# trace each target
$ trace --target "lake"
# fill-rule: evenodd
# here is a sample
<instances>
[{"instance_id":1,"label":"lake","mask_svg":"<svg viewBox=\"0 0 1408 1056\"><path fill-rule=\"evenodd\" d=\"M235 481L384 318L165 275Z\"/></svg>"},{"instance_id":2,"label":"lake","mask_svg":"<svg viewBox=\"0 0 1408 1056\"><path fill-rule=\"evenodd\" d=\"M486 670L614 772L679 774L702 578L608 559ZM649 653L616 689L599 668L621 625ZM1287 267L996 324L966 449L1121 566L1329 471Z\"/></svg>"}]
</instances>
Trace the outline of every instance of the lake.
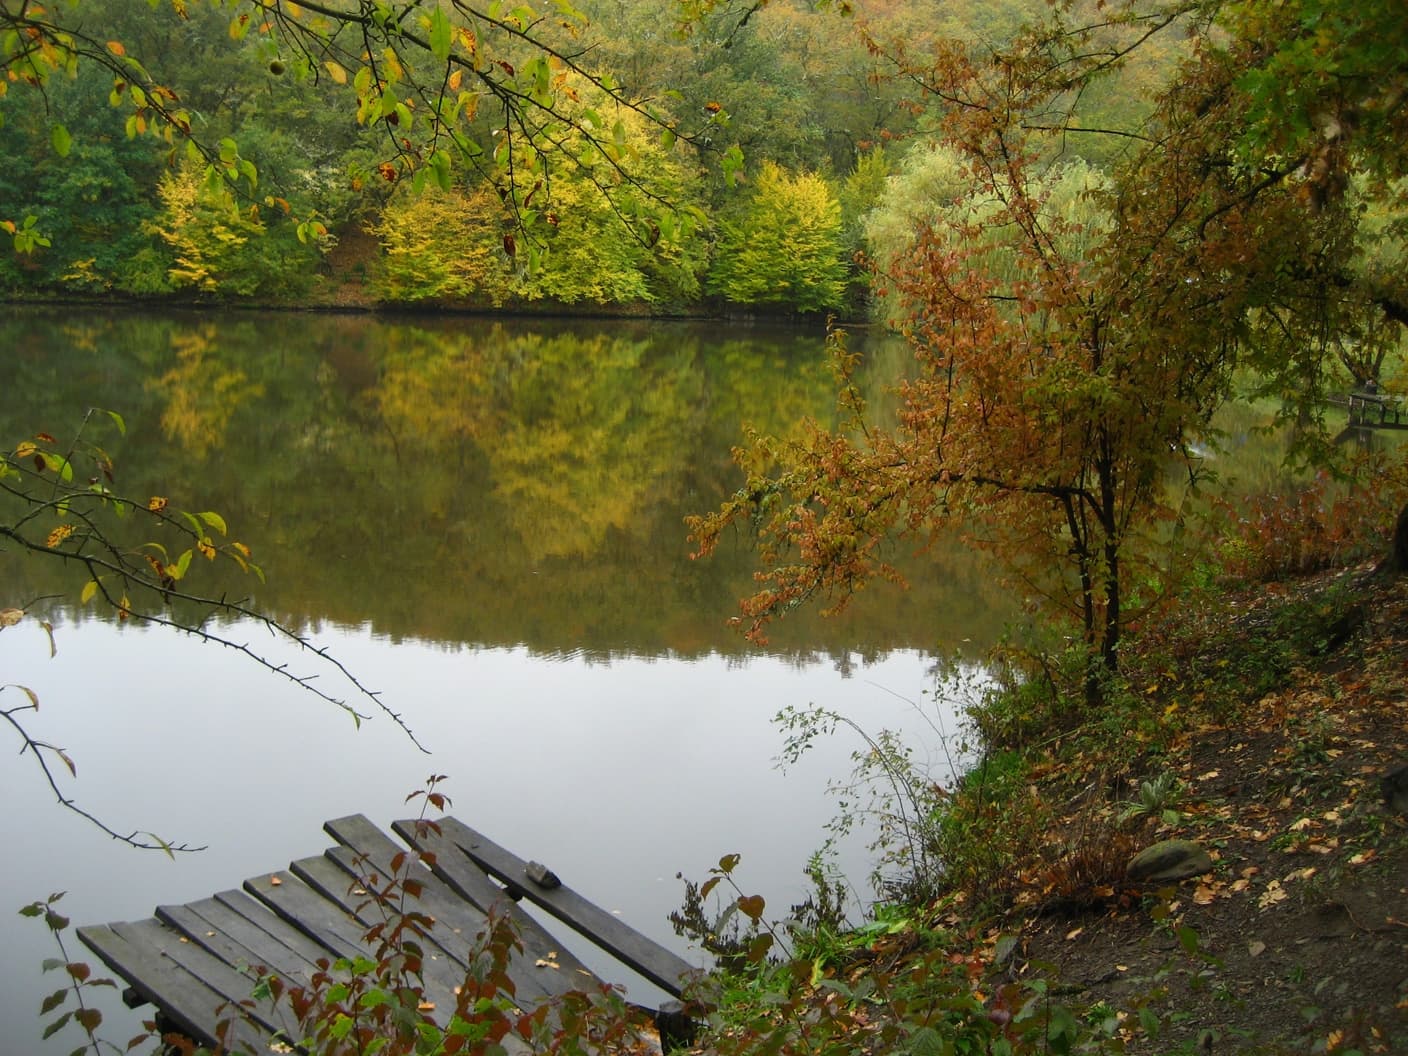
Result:
<instances>
[{"instance_id":1,"label":"lake","mask_svg":"<svg viewBox=\"0 0 1408 1056\"><path fill-rule=\"evenodd\" d=\"M25 903L65 889L64 910L78 923L147 917L156 904L194 899L325 848L322 821L358 811L383 824L412 812L403 802L432 773L445 773L454 813L663 942L685 951L665 919L684 894L677 872L699 880L724 853L741 852L740 882L779 916L808 893L803 868L838 808L826 785L847 775L858 738L836 735L784 774L773 763L784 743L771 718L783 706L829 706L867 728L908 730L920 759L946 781L949 762L934 728L957 734L959 699L935 675L944 659L982 656L1016 608L977 560L956 544L897 556L911 589L875 586L835 620L800 612L776 627L766 648L747 644L727 622L750 585L751 551L742 537L710 561L691 561L683 517L712 508L741 482L728 454L746 425L787 436L805 419L835 420L831 375L821 332L743 325L223 312L155 313L7 308L0 318L1 437L10 445L41 430L66 440L91 405L121 412L129 431L94 434L115 459L120 490L222 514L268 577L197 580L209 592L230 591L326 648L411 725L427 756L381 715L357 728L342 714L231 651L158 629L122 625L76 606L79 579L50 562L4 553L6 606L48 595L58 655L32 620L0 635L3 682L28 686L41 700L30 732L69 751L79 774L63 790L120 831L141 830L208 849L172 859L122 846L56 805L29 758L17 758L0 773L5 861L0 1055L38 1051L38 1003L59 982L38 969L52 951L41 928L13 912ZM891 406L886 384L903 369L904 348L860 333L850 343L865 354L862 383L879 417ZM257 624L220 623L219 633L303 674L320 670L315 658L286 649ZM861 905L870 900L865 840L849 840L835 854ZM130 1014L108 1036L125 1043L138 1018ZM76 1044L65 1031L45 1051L69 1052ZM650 989L624 976L632 997L649 1001ZM92 960L73 938L69 956Z\"/></svg>"}]
</instances>

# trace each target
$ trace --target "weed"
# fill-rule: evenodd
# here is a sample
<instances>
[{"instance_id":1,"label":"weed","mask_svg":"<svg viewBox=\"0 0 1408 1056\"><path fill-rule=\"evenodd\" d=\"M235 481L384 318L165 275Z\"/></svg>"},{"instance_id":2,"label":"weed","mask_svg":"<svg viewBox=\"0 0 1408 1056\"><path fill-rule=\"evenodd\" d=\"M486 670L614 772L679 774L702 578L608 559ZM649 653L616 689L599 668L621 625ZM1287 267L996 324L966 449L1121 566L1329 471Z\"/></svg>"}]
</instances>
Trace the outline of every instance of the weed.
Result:
<instances>
[{"instance_id":1,"label":"weed","mask_svg":"<svg viewBox=\"0 0 1408 1056\"><path fill-rule=\"evenodd\" d=\"M1126 804L1118 820L1122 824L1139 817L1157 817L1169 828L1178 824L1181 815L1172 806L1182 789L1180 781L1174 773L1166 771L1151 779L1140 783L1138 799Z\"/></svg>"}]
</instances>

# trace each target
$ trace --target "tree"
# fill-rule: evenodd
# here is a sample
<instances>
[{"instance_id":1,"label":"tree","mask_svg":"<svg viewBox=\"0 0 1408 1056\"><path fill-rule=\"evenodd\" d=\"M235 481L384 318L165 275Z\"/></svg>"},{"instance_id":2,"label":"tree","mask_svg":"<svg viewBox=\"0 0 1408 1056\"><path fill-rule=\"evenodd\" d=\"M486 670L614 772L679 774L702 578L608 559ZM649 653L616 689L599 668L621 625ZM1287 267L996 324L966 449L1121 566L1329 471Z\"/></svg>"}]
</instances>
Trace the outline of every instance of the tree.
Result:
<instances>
[{"instance_id":1,"label":"tree","mask_svg":"<svg viewBox=\"0 0 1408 1056\"><path fill-rule=\"evenodd\" d=\"M543 218L546 190L529 203L536 177L547 183L553 161L597 164L620 179L590 178L610 198L619 186L636 187L648 208L629 213L639 239L649 241L653 213L670 213L672 204L635 182L631 157L593 108L576 106L580 83L652 126L666 146L699 136L651 103L628 95L607 72L594 69L584 16L566 3L557 5L555 18L542 18L527 4L506 11L456 0L429 5L387 0L355 5L258 0L173 0L167 14L194 45L205 47L211 12L224 15L229 38L263 60L271 76L300 85L329 86L360 128L375 131L379 150L358 180L409 181L419 190L429 181L448 191L454 170L476 175L503 192L515 221L527 229ZM161 69L187 48L177 46L162 54L141 53L137 41L111 36L100 0L82 0L62 6L0 5L0 97L14 84L46 94L58 80L86 68L102 70L110 79L110 103L125 114L128 137L151 135L203 171L208 191L268 205L255 162L233 134L210 133L204 113L188 104ZM61 157L72 148L72 132L60 121L51 127L51 144ZM321 233L315 213L297 214L302 238ZM570 135L585 147L582 152L562 152L559 144ZM13 235L23 229L23 217L4 221ZM706 113L702 126L717 119Z\"/></svg>"},{"instance_id":2,"label":"tree","mask_svg":"<svg viewBox=\"0 0 1408 1056\"><path fill-rule=\"evenodd\" d=\"M761 165L746 203L721 221L714 262L706 282L709 291L737 304L781 306L806 313L838 308L843 302L847 274L840 205L826 181L813 173L791 174L769 161Z\"/></svg>"},{"instance_id":3,"label":"tree","mask_svg":"<svg viewBox=\"0 0 1408 1056\"><path fill-rule=\"evenodd\" d=\"M383 250L372 286L381 297L391 302L464 301L501 305L509 296L513 280L511 267L501 248L507 216L497 196L485 187L472 192L429 188L421 195L400 195L389 204L369 230L379 238Z\"/></svg>"},{"instance_id":4,"label":"tree","mask_svg":"<svg viewBox=\"0 0 1408 1056\"><path fill-rule=\"evenodd\" d=\"M1317 164L1325 146L1312 135L1288 140L1275 132L1284 120L1264 96L1244 90L1271 67L1256 4L1108 4L1098 25L1080 25L1066 3L997 54L950 44L926 65L899 55L896 61L930 101L947 165L958 159L964 193L922 217L916 237L897 246L883 281L917 361L896 428L879 430L865 421L851 387L841 387L853 419L840 432L815 429L804 442L783 448L762 438L740 456L749 482L718 511L692 523L701 551L712 550L725 526L755 517L765 563L764 588L743 604L755 635L769 620L815 594L844 598L870 577L892 574L882 548L892 531L926 540L946 524L965 521L1061 610L1074 616L1089 651L1086 695L1098 701L1103 677L1117 669L1132 562L1152 562L1151 538L1161 522L1178 516L1161 484L1171 467L1196 480L1199 468L1189 441L1209 438L1209 422L1240 368L1251 367L1298 413L1323 393L1337 337L1397 307L1370 299L1353 282L1357 216ZM1060 157L1081 94L1146 41L1173 29L1195 36L1194 58L1157 100L1147 122L1108 131L1139 144L1107 183L1071 168ZM1401 168L1402 149L1358 139L1328 159L1373 173ZM1366 77L1358 87L1376 120L1402 120L1376 80ZM1323 23L1333 36L1359 21L1348 14ZM1319 40L1313 32L1291 46L1291 59ZM1388 85L1402 84L1403 74L1385 65ZM840 346L843 383L854 364ZM1301 15L1326 7L1306 0Z\"/></svg>"},{"instance_id":5,"label":"tree","mask_svg":"<svg viewBox=\"0 0 1408 1056\"><path fill-rule=\"evenodd\" d=\"M257 204L241 208L222 195L211 196L194 169L184 164L174 172L163 173L157 190L164 209L151 226L168 246L174 259L168 271L169 282L174 288L191 287L204 294L267 295L289 298L309 286L317 258L316 247L296 235L292 225L276 221L272 232Z\"/></svg>"}]
</instances>

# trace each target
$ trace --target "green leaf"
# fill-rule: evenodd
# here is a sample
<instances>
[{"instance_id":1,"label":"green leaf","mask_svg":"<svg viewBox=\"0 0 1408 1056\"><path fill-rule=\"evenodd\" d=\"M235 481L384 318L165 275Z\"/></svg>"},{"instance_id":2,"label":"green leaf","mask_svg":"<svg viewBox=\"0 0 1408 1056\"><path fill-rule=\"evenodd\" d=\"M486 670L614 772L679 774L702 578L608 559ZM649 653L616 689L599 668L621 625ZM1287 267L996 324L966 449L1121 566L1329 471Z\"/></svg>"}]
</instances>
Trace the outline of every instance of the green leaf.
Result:
<instances>
[{"instance_id":1,"label":"green leaf","mask_svg":"<svg viewBox=\"0 0 1408 1056\"><path fill-rule=\"evenodd\" d=\"M65 1026L72 1016L72 1012L65 1012L62 1016L47 1025L42 1034L42 1040L46 1040L52 1036Z\"/></svg>"},{"instance_id":2,"label":"green leaf","mask_svg":"<svg viewBox=\"0 0 1408 1056\"><path fill-rule=\"evenodd\" d=\"M222 535L227 535L227 528L225 520L218 513L211 511L205 511L198 514L199 518L206 524L215 529Z\"/></svg>"},{"instance_id":3,"label":"green leaf","mask_svg":"<svg viewBox=\"0 0 1408 1056\"><path fill-rule=\"evenodd\" d=\"M1158 1034L1161 1024L1158 1015L1149 1006L1139 1008L1139 1018L1142 1029L1152 1038Z\"/></svg>"},{"instance_id":4,"label":"green leaf","mask_svg":"<svg viewBox=\"0 0 1408 1056\"><path fill-rule=\"evenodd\" d=\"M1195 929L1185 925L1177 929L1177 937L1181 946L1187 954L1192 955L1196 954L1199 948L1199 936Z\"/></svg>"},{"instance_id":5,"label":"green leaf","mask_svg":"<svg viewBox=\"0 0 1408 1056\"><path fill-rule=\"evenodd\" d=\"M915 1031L909 1040L908 1051L914 1056L941 1056L944 1052L944 1044L942 1036L933 1027L924 1026Z\"/></svg>"},{"instance_id":6,"label":"green leaf","mask_svg":"<svg viewBox=\"0 0 1408 1056\"><path fill-rule=\"evenodd\" d=\"M445 62L449 59L452 41L452 26L442 7L436 6L431 16L429 36L432 54L441 62Z\"/></svg>"},{"instance_id":7,"label":"green leaf","mask_svg":"<svg viewBox=\"0 0 1408 1056\"><path fill-rule=\"evenodd\" d=\"M66 157L70 152L72 141L70 134L63 124L55 124L51 130L51 142L56 153L61 157Z\"/></svg>"}]
</instances>

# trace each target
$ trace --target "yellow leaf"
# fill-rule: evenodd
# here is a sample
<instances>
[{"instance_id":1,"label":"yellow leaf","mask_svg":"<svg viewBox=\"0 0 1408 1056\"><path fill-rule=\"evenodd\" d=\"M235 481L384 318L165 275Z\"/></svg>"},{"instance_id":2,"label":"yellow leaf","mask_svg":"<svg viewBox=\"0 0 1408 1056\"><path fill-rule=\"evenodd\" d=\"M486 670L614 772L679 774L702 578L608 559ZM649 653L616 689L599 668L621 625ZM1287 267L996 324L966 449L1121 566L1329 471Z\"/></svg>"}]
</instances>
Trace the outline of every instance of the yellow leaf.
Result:
<instances>
[{"instance_id":1,"label":"yellow leaf","mask_svg":"<svg viewBox=\"0 0 1408 1056\"><path fill-rule=\"evenodd\" d=\"M17 608L10 607L8 608L0 609L0 629L13 626L20 622L24 615L24 610Z\"/></svg>"},{"instance_id":2,"label":"yellow leaf","mask_svg":"<svg viewBox=\"0 0 1408 1056\"><path fill-rule=\"evenodd\" d=\"M333 81L338 85L345 85L348 79L346 70L338 63L331 60L326 60L324 65Z\"/></svg>"},{"instance_id":3,"label":"yellow leaf","mask_svg":"<svg viewBox=\"0 0 1408 1056\"><path fill-rule=\"evenodd\" d=\"M1264 910L1286 899L1288 894L1282 887L1279 881L1272 879L1266 890L1258 900L1258 908Z\"/></svg>"},{"instance_id":4,"label":"yellow leaf","mask_svg":"<svg viewBox=\"0 0 1408 1056\"><path fill-rule=\"evenodd\" d=\"M115 40L107 41L106 47L114 56L122 57L126 54L124 45L120 42Z\"/></svg>"},{"instance_id":5,"label":"yellow leaf","mask_svg":"<svg viewBox=\"0 0 1408 1056\"><path fill-rule=\"evenodd\" d=\"M148 503L147 507L150 512L158 513L163 511L167 508L168 502L167 498L157 496L151 498Z\"/></svg>"},{"instance_id":6,"label":"yellow leaf","mask_svg":"<svg viewBox=\"0 0 1408 1056\"><path fill-rule=\"evenodd\" d=\"M80 604L86 604L92 600L96 593L98 588L98 581L90 579L81 590L80 599Z\"/></svg>"},{"instance_id":7,"label":"yellow leaf","mask_svg":"<svg viewBox=\"0 0 1408 1056\"><path fill-rule=\"evenodd\" d=\"M73 534L75 530L75 526L71 524L61 524L51 531L46 539L46 547L52 549L60 545Z\"/></svg>"},{"instance_id":8,"label":"yellow leaf","mask_svg":"<svg viewBox=\"0 0 1408 1056\"><path fill-rule=\"evenodd\" d=\"M208 538L204 537L198 541L197 546L198 551L209 560L213 561L217 553L215 549Z\"/></svg>"}]
</instances>

